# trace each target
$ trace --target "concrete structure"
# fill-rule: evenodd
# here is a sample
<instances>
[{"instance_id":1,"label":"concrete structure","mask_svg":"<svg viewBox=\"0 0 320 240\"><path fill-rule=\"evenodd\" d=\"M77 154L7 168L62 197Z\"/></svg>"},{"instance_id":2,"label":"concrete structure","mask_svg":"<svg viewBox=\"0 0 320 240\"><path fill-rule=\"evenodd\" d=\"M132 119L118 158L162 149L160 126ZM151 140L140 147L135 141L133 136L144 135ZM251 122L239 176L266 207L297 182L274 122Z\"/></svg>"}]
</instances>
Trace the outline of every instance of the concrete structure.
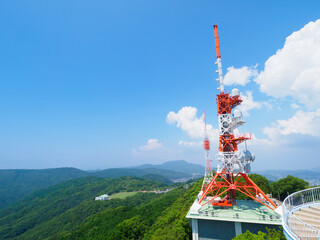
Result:
<instances>
[{"instance_id":1,"label":"concrete structure","mask_svg":"<svg viewBox=\"0 0 320 240\"><path fill-rule=\"evenodd\" d=\"M249 200L237 200L237 206L224 208L207 204L203 206L198 203L198 199L196 199L189 211L186 217L189 218L192 229L192 234L193 240L209 240L214 239L225 240L229 240L240 234L244 233L248 230L253 233L258 233L258 231L266 232L266 227L278 229L282 224L280 214L264 206L257 202Z\"/></svg>"},{"instance_id":2,"label":"concrete structure","mask_svg":"<svg viewBox=\"0 0 320 240\"><path fill-rule=\"evenodd\" d=\"M103 194L103 195L96 197L95 200L109 200L110 199L108 195L107 194Z\"/></svg>"},{"instance_id":3,"label":"concrete structure","mask_svg":"<svg viewBox=\"0 0 320 240\"><path fill-rule=\"evenodd\" d=\"M320 240L320 187L317 187L296 192L290 195L284 200L283 205L283 212L282 216L283 226L283 230L285 235L288 240L298 239L305 240Z\"/></svg>"}]
</instances>

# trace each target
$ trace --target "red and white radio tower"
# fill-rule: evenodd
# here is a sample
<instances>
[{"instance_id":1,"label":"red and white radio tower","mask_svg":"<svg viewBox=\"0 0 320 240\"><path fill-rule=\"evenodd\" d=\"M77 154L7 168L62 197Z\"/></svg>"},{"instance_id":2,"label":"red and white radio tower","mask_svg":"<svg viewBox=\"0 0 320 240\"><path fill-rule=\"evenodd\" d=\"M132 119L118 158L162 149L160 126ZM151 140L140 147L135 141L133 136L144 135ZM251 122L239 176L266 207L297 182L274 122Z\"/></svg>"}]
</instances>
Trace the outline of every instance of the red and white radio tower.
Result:
<instances>
[{"instance_id":1,"label":"red and white radio tower","mask_svg":"<svg viewBox=\"0 0 320 240\"><path fill-rule=\"evenodd\" d=\"M207 132L206 125L206 120L205 111L204 113L204 121L205 125L204 140L203 144L205 152L205 174L202 186L201 191L204 191L207 186L210 182L213 177L211 164L211 160L209 156L210 147L210 143Z\"/></svg>"},{"instance_id":2,"label":"red and white radio tower","mask_svg":"<svg viewBox=\"0 0 320 240\"><path fill-rule=\"evenodd\" d=\"M247 140L251 139L251 134L234 134L234 130L244 123L241 111L237 108L232 112L235 107L241 104L240 94L238 89L234 89L228 94L224 89L221 58L220 51L218 31L217 25L214 25L214 30L216 49L217 59L216 63L218 67L218 77L219 87L220 93L216 95L219 126L219 152L217 156L218 165L216 174L207 185L205 189L201 193L199 204L205 205L210 202L213 205L226 207L236 205L236 196L237 192L242 193L260 203L273 210L277 207L266 195L247 175L250 171L250 165L256 157L247 150L242 152L238 151L238 145Z\"/></svg>"}]
</instances>

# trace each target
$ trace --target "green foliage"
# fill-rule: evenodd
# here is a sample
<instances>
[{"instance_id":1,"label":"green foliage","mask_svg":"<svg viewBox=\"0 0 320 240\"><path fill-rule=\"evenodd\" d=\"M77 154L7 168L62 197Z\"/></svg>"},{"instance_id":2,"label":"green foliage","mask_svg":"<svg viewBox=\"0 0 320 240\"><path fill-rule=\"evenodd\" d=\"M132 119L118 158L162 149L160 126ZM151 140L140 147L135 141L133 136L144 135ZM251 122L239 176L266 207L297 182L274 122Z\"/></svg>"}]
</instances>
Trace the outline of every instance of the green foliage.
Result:
<instances>
[{"instance_id":1,"label":"green foliage","mask_svg":"<svg viewBox=\"0 0 320 240\"><path fill-rule=\"evenodd\" d=\"M264 240L268 239L267 236L267 234L260 231L259 230L258 234L254 234L250 232L248 230L243 234L239 235L232 240Z\"/></svg>"},{"instance_id":2,"label":"green foliage","mask_svg":"<svg viewBox=\"0 0 320 240\"><path fill-rule=\"evenodd\" d=\"M175 200L186 191L183 189L176 189L164 194L154 194L148 193L153 196L153 199L142 201L146 198L143 197L145 193L139 193L136 195L125 199L128 204L136 199L140 194L142 202L139 205L135 204L124 207L124 205L120 206L117 208L105 210L91 216L86 219L69 233L59 238L62 239L126 239L127 235L125 232L120 233L119 229L137 229L136 232L142 232L148 229L153 225L156 220L163 212L166 209L173 204ZM131 219L136 216L140 216L143 222L140 221L135 227L133 221L125 221ZM141 226L142 222L147 229L144 230ZM142 239L143 235L140 236Z\"/></svg>"},{"instance_id":3,"label":"green foliage","mask_svg":"<svg viewBox=\"0 0 320 240\"><path fill-rule=\"evenodd\" d=\"M271 189L270 187L269 180L263 176L262 176L258 174L250 174L248 175L251 180L253 180L254 183L257 184L257 185L263 192L267 194L267 193L271 193Z\"/></svg>"},{"instance_id":4,"label":"green foliage","mask_svg":"<svg viewBox=\"0 0 320 240\"><path fill-rule=\"evenodd\" d=\"M287 177L271 183L271 187L272 195L275 197L280 197L280 200L284 200L289 194L305 189L308 187L309 183L302 179L289 175Z\"/></svg>"},{"instance_id":5,"label":"green foliage","mask_svg":"<svg viewBox=\"0 0 320 240\"><path fill-rule=\"evenodd\" d=\"M109 197L113 199L119 198L120 199L125 199L127 197L132 196L138 193L139 192L121 192L114 194L110 196Z\"/></svg>"},{"instance_id":6,"label":"green foliage","mask_svg":"<svg viewBox=\"0 0 320 240\"><path fill-rule=\"evenodd\" d=\"M91 176L107 178L115 178L125 176L143 177L143 176L151 174L153 175L155 174L160 175L168 179L174 179L191 177L191 175L187 173L174 171L170 170L153 168L138 169L132 168L111 168L113 169L108 169L96 172L94 172L90 173Z\"/></svg>"},{"instance_id":7,"label":"green foliage","mask_svg":"<svg viewBox=\"0 0 320 240\"><path fill-rule=\"evenodd\" d=\"M282 228L281 226L279 230L266 228L267 232L268 233L264 233L260 231L259 230L258 234L254 234L248 231L248 230L243 234L236 236L238 237L233 238L233 240L286 240L286 238L282 230Z\"/></svg>"},{"instance_id":8,"label":"green foliage","mask_svg":"<svg viewBox=\"0 0 320 240\"><path fill-rule=\"evenodd\" d=\"M188 189L185 194L180 196L172 205L165 210L161 217L160 216L152 226L147 234L146 233L145 239L150 239L154 240L159 239L191 239L191 230L188 219L185 217L190 207L195 199L201 188L202 181L198 181L198 182Z\"/></svg>"},{"instance_id":9,"label":"green foliage","mask_svg":"<svg viewBox=\"0 0 320 240\"><path fill-rule=\"evenodd\" d=\"M129 168L118 168L102 170L102 171L87 172L74 168L53 168L55 169L32 170L25 170L21 169L11 170L0 170L0 209L5 208L16 202L21 200L25 197L34 192L72 179L90 176L108 178L115 178L125 176L142 177L167 184L173 184L169 179L188 178L192 177L189 173L174 171L166 169L150 168L139 169ZM185 162L183 165L190 167L191 164Z\"/></svg>"},{"instance_id":10,"label":"green foliage","mask_svg":"<svg viewBox=\"0 0 320 240\"><path fill-rule=\"evenodd\" d=\"M283 232L283 228L282 227L278 227L280 228L279 230L273 229L271 229L267 228L268 234L269 239L276 240L286 240L286 238Z\"/></svg>"},{"instance_id":11,"label":"green foliage","mask_svg":"<svg viewBox=\"0 0 320 240\"><path fill-rule=\"evenodd\" d=\"M59 223L64 222L67 227L71 225L78 224L92 214L99 212L105 208L110 208L118 207L122 202L118 199L107 201L93 201L94 197L105 193L109 194L122 191L150 190L157 189L161 187L165 187L165 185L154 181L138 178L128 177L124 177L117 179L104 179L89 177L69 181L34 193L16 205L0 211L0 239L9 239L21 236L21 239L44 239L39 236L51 236L51 230L46 232L45 226L53 231L60 231L64 226ZM145 201L152 199L155 194L144 194L147 195L143 198L139 195L133 203L138 205ZM75 209L74 214L66 214ZM65 222L64 219L73 220L70 222ZM34 229L36 229L36 233L32 234ZM64 217L59 219L59 215ZM38 230L42 234L37 234ZM130 202L126 204L130 206Z\"/></svg>"},{"instance_id":12,"label":"green foliage","mask_svg":"<svg viewBox=\"0 0 320 240\"><path fill-rule=\"evenodd\" d=\"M197 194L200 189L201 181L194 185L190 185L188 190L184 186L178 187L167 193L161 194L139 192L124 199L114 199L103 201L93 201L94 197L103 193L113 193L130 189L137 191L158 189L166 186L161 183L139 178L129 177L124 177L116 179L104 179L89 177L66 182L32 194L26 200L6 209L0 210L0 239L21 239L25 240L50 239L151 239L189 239L191 235L191 229L185 216ZM164 228L163 232L158 228Z\"/></svg>"},{"instance_id":13,"label":"green foliage","mask_svg":"<svg viewBox=\"0 0 320 240\"><path fill-rule=\"evenodd\" d=\"M56 169L32 170L0 170L0 209L8 206L15 202L20 200L30 194L41 189L66 181L77 178L88 176L88 174L81 170L73 168L54 168Z\"/></svg>"},{"instance_id":14,"label":"green foliage","mask_svg":"<svg viewBox=\"0 0 320 240\"><path fill-rule=\"evenodd\" d=\"M173 170L174 171L187 173L191 174L198 173L201 175L202 175L205 169L203 165L189 163L184 160L174 160L176 161L171 161L165 162L159 165L146 164L136 167L136 168L140 169L153 168L169 170Z\"/></svg>"},{"instance_id":15,"label":"green foliage","mask_svg":"<svg viewBox=\"0 0 320 240\"><path fill-rule=\"evenodd\" d=\"M128 239L137 240L142 239L145 232L146 232L147 228L146 223L140 215L134 217L127 220L125 220L119 224L115 227L111 234L108 235L108 239L113 240L130 240Z\"/></svg>"},{"instance_id":16,"label":"green foliage","mask_svg":"<svg viewBox=\"0 0 320 240\"><path fill-rule=\"evenodd\" d=\"M169 187L162 183L138 177L104 178L87 177L68 181L34 193L22 201L8 208L0 210L0 239L18 239L29 240L45 239L49 240L58 239L72 240L77 239L144 239L148 240L163 239L175 239L182 240L191 238L191 228L188 220L185 216L196 198L201 188L202 179L196 182L192 180L187 183L172 184L173 190L164 194L137 192L143 190L147 191ZM266 233L253 234L248 231L234 239L269 239L284 240L282 231L270 230ZM270 187L267 180L262 176L251 173L250 178L266 193ZM117 193L129 195L122 199L115 198L108 201L93 201L94 197L103 194L117 194ZM305 186L301 180L288 176L290 184L298 184L292 186L297 187ZM279 181L272 184L277 184Z\"/></svg>"},{"instance_id":17,"label":"green foliage","mask_svg":"<svg viewBox=\"0 0 320 240\"><path fill-rule=\"evenodd\" d=\"M145 174L147 175L143 175L143 179L144 178L160 182L164 183L168 185L172 184L173 182L171 181L167 178L161 175L157 174Z\"/></svg>"}]
</instances>

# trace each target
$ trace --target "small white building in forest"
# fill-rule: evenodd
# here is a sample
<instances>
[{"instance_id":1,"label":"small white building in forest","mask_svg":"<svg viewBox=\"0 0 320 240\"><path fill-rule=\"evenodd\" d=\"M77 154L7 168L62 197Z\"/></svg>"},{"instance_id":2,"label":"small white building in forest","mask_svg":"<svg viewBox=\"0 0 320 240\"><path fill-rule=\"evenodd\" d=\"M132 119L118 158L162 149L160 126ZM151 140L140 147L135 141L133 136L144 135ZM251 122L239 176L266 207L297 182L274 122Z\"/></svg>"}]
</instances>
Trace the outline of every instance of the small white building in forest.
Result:
<instances>
[{"instance_id":1,"label":"small white building in forest","mask_svg":"<svg viewBox=\"0 0 320 240\"><path fill-rule=\"evenodd\" d=\"M110 200L109 196L107 194L103 194L103 195L96 197L95 196L95 200Z\"/></svg>"}]
</instances>

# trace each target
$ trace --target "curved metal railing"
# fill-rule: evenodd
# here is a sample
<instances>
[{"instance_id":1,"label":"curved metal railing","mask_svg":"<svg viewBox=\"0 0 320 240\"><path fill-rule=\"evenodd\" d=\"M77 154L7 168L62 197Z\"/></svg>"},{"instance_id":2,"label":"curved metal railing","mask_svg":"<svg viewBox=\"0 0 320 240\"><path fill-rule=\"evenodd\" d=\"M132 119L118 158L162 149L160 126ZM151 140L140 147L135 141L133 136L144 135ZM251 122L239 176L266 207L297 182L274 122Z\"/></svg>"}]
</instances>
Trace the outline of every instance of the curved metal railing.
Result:
<instances>
[{"instance_id":1,"label":"curved metal railing","mask_svg":"<svg viewBox=\"0 0 320 240\"><path fill-rule=\"evenodd\" d=\"M288 196L284 201L282 205L282 209L283 213L282 217L284 232L292 239L320 239L320 231L316 228L303 221L293 214L296 210L297 211L302 208L308 207L312 205L320 205L320 187L315 187L317 188L312 188L296 192Z\"/></svg>"}]
</instances>

